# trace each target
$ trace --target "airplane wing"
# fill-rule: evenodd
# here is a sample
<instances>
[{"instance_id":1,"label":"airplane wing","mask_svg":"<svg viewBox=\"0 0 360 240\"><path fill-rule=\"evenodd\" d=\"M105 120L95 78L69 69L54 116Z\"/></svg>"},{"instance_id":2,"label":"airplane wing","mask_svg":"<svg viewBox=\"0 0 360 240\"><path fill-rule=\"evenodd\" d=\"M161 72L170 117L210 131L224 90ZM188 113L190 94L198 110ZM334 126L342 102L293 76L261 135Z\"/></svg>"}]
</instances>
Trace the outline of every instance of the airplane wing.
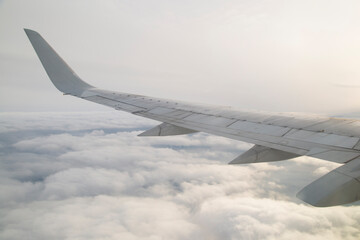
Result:
<instances>
[{"instance_id":1,"label":"airplane wing","mask_svg":"<svg viewBox=\"0 0 360 240\"><path fill-rule=\"evenodd\" d=\"M344 119L287 113L287 114L234 110L226 108L191 103L99 89L86 83L74 72L39 34L32 30L24 29L50 79L57 88L66 95L70 95L137 115L162 122L161 124L139 135L140 136L165 136L203 132L255 144L255 146L229 163L232 164L239 164L285 160L301 156L309 156L339 163L345 164L305 187L297 196L304 201L313 205L324 207L350 203L360 199L360 121L353 119Z\"/></svg>"}]
</instances>

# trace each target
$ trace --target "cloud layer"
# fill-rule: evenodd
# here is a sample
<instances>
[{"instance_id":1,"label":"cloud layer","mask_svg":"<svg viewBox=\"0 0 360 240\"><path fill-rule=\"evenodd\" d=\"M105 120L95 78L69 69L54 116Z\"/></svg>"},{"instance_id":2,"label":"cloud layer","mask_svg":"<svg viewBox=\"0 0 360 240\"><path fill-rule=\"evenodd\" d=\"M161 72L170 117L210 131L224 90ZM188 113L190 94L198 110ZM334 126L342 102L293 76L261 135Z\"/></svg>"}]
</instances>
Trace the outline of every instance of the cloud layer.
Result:
<instances>
[{"instance_id":1,"label":"cloud layer","mask_svg":"<svg viewBox=\"0 0 360 240\"><path fill-rule=\"evenodd\" d=\"M304 157L289 161L238 166L225 164L252 145L201 133L187 136L137 138L140 132L156 124L155 122L116 112L91 113L1 113L0 147L1 151L0 172L0 239L198 239L360 239L360 210L358 205L323 208L314 208L303 203L293 196L304 186L337 166L333 163Z\"/></svg>"}]
</instances>

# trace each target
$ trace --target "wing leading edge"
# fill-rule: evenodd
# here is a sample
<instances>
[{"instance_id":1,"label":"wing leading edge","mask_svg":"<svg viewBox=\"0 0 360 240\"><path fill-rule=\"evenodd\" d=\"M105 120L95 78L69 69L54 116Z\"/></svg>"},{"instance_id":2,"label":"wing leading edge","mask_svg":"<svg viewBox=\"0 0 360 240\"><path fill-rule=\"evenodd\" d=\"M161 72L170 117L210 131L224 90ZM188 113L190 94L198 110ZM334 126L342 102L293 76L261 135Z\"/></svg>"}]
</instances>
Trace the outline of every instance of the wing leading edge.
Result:
<instances>
[{"instance_id":1,"label":"wing leading edge","mask_svg":"<svg viewBox=\"0 0 360 240\"><path fill-rule=\"evenodd\" d=\"M360 121L352 119L342 119L314 116L290 114L279 114L250 111L242 111L202 105L132 94L102 90L94 87L80 79L77 75L38 33L32 30L24 29L27 35L49 77L57 89L66 94L75 96L90 101L140 116L160 121L162 124L139 135L142 136L163 136L203 132L256 144L252 149L233 160L230 164L237 164L274 161L290 159L299 156L309 156L335 162L346 164L305 187L297 196L301 199L315 206L331 206L348 203L360 200L359 175L354 176L352 169L356 166L357 171L360 157ZM353 173L351 179L347 177L349 172ZM324 184L333 186L325 189Z\"/></svg>"}]
</instances>

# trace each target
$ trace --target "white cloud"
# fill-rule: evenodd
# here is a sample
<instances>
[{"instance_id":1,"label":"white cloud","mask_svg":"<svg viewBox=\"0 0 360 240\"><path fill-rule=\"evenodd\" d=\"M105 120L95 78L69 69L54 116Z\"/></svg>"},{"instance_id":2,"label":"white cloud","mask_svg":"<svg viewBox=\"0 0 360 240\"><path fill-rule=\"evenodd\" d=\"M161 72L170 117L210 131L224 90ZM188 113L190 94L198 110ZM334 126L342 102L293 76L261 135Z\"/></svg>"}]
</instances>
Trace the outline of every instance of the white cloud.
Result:
<instances>
[{"instance_id":1,"label":"white cloud","mask_svg":"<svg viewBox=\"0 0 360 240\"><path fill-rule=\"evenodd\" d=\"M348 207L316 208L306 205L294 197L301 188L337 165L329 162L308 158L303 158L271 164L265 163L239 166L227 165L228 161L252 145L204 134L196 134L189 136L142 138L136 136L141 128L150 127L152 122L125 114L93 113L79 114L75 113L51 114L14 114L1 114L3 129L0 168L0 238L5 239L120 239L287 239L291 238L316 239L358 239L360 219L357 206ZM123 121L134 122L125 129L121 125ZM100 119L109 124L107 129ZM116 118L123 120L117 125Z\"/></svg>"}]
</instances>

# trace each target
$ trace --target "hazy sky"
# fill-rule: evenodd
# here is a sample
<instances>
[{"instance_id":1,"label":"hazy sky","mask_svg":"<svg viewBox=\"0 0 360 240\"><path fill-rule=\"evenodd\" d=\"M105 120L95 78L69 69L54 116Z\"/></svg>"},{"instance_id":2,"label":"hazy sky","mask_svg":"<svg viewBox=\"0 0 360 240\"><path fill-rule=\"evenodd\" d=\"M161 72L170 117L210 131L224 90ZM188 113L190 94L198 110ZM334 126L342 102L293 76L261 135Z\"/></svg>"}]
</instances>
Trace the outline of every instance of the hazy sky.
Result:
<instances>
[{"instance_id":1,"label":"hazy sky","mask_svg":"<svg viewBox=\"0 0 360 240\"><path fill-rule=\"evenodd\" d=\"M77 111L106 109L100 106L69 97L64 97L51 85L24 32L24 27L33 29L41 33L45 38L83 79L101 88L168 98L271 111L295 111L323 113L360 111L360 67L360 1L331 1L327 0L295 1L117 1L82 0L68 1L32 0L0 1L0 111Z\"/></svg>"}]
</instances>

